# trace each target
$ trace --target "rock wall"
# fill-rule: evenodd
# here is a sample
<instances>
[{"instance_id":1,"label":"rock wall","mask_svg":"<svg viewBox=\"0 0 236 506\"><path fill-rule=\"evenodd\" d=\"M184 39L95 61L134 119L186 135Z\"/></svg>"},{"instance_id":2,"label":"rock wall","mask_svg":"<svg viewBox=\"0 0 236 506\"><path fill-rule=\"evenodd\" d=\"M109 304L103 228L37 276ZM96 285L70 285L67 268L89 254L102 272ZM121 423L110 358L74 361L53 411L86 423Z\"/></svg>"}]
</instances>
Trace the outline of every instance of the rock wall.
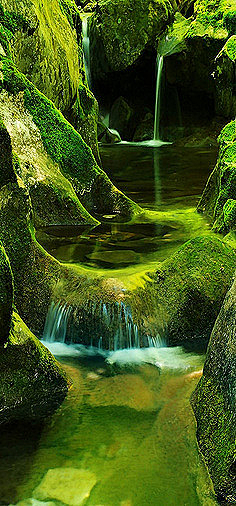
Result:
<instances>
[{"instance_id":1,"label":"rock wall","mask_svg":"<svg viewBox=\"0 0 236 506\"><path fill-rule=\"evenodd\" d=\"M219 499L231 504L235 503L236 497L235 474L235 454L236 448L235 444L236 432L236 280L226 297L212 332L207 352L206 360L202 377L192 397L192 403L197 421L197 437L199 445L208 466Z\"/></svg>"}]
</instances>

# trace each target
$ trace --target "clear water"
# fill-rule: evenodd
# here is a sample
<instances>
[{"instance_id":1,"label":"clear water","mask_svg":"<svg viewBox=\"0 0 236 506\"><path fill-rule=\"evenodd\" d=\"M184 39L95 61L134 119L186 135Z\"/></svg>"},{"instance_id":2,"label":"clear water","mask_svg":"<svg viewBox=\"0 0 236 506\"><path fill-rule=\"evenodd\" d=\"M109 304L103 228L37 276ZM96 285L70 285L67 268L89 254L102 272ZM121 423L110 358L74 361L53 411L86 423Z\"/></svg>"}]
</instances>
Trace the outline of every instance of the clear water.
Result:
<instances>
[{"instance_id":1,"label":"clear water","mask_svg":"<svg viewBox=\"0 0 236 506\"><path fill-rule=\"evenodd\" d=\"M138 222L126 224L111 223L111 219L107 217L102 225L92 229L87 229L83 227L51 227L38 232L38 238L41 243L48 251L62 262L73 263L80 263L89 268L109 270L114 269L123 271L126 267L135 266L139 269L148 268L153 264L168 257L184 242L200 234L209 233L209 229L207 221L195 211L197 202L216 159L216 153L215 149L210 150L193 148L178 149L171 145L164 145L158 148L120 144L120 145L101 147L101 155L104 168L116 185L149 212Z\"/></svg>"},{"instance_id":2,"label":"clear water","mask_svg":"<svg viewBox=\"0 0 236 506\"><path fill-rule=\"evenodd\" d=\"M41 506L36 500L62 505L83 504L73 499L76 490L80 490L83 485L87 487L92 472L93 485L86 495L85 506L194 506L215 504L209 479L198 452L195 437L195 424L189 401L190 395L200 376L204 358L201 354L187 353L180 347L168 349L125 350L109 354L102 352L98 356L95 350L55 343L49 345L73 379L74 384L61 408L42 429L36 427L32 429L14 426L12 433L1 433L0 482L2 504L13 504L31 498L30 502L20 502L21 506L31 504ZM43 494L40 484L50 469L56 480L47 486ZM84 479L77 481L76 472L84 470ZM59 479L67 473L66 482Z\"/></svg>"}]
</instances>

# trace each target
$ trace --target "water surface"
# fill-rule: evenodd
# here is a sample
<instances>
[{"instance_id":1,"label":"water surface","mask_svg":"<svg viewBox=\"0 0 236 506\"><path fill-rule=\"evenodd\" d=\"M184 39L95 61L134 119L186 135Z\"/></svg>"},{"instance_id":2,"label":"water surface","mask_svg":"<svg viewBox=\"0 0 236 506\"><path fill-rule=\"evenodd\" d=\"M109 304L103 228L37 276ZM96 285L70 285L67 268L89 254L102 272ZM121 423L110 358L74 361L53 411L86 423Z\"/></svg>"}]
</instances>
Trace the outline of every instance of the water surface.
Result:
<instances>
[{"instance_id":1,"label":"water surface","mask_svg":"<svg viewBox=\"0 0 236 506\"><path fill-rule=\"evenodd\" d=\"M15 440L4 459L0 458L0 478L4 504L30 498L46 501L52 500L54 504L81 504L73 500L75 491L87 486L86 506L195 506L215 504L209 479L198 452L195 437L195 424L189 401L190 394L200 377L204 356L196 353L187 353L180 347L169 349L124 350L114 353L96 355L96 350L53 343L52 351L58 354L63 365L74 381L74 385L60 409L45 426L40 436L29 434L34 444L25 443L22 450L22 429L15 427ZM1 444L6 454L6 436L1 435ZM77 480L77 471L84 473L83 479ZM62 491L60 483L61 476L66 480ZM52 486L49 479L50 473L55 479ZM16 452L17 444L21 449L20 455ZM24 469L24 474L19 474L19 467Z\"/></svg>"}]
</instances>

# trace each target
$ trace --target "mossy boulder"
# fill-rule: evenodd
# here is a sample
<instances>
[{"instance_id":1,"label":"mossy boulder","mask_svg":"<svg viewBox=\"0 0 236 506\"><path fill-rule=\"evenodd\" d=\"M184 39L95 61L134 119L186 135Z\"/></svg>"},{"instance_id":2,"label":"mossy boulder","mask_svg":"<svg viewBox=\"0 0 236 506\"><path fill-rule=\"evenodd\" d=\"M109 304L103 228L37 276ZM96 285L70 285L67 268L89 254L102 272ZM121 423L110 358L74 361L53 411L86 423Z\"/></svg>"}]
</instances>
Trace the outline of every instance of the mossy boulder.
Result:
<instances>
[{"instance_id":1,"label":"mossy boulder","mask_svg":"<svg viewBox=\"0 0 236 506\"><path fill-rule=\"evenodd\" d=\"M236 400L236 280L226 297L213 329L208 347L206 361L204 366L203 375L192 397L192 404L197 421L197 437L199 445L209 469L218 498L230 504L234 503L236 499L235 478L235 457L236 447L235 442L236 412L235 408Z\"/></svg>"},{"instance_id":2,"label":"mossy boulder","mask_svg":"<svg viewBox=\"0 0 236 506\"><path fill-rule=\"evenodd\" d=\"M30 194L32 202L34 215L34 222L37 227L42 226L65 224L97 224L96 220L87 212L79 200L71 183L62 173L57 163L53 161L46 151L43 144L40 132L25 107L22 92L15 96L10 94L3 90L0 94L0 118L2 117L7 127L6 133L8 141L8 151L3 159L1 151L0 159L0 163L5 165L5 171L1 171L4 178L3 185L12 180L16 180L16 174L20 177L25 184ZM6 158L8 164L4 163ZM12 147L15 152L12 154Z\"/></svg>"},{"instance_id":3,"label":"mossy boulder","mask_svg":"<svg viewBox=\"0 0 236 506\"><path fill-rule=\"evenodd\" d=\"M93 73L97 77L105 72L123 70L132 65L139 57L147 46L154 45L157 43L158 38L172 18L173 14L173 9L171 3L167 0L123 0L122 2L118 0L101 0L94 14L90 19L91 61L91 65Z\"/></svg>"},{"instance_id":4,"label":"mossy boulder","mask_svg":"<svg viewBox=\"0 0 236 506\"><path fill-rule=\"evenodd\" d=\"M231 230L234 230L236 225L235 218L236 183L236 126L235 121L232 121L223 128L219 137L219 153L216 166L210 176L200 201L197 208L199 212L204 212L210 216L212 220L214 230L225 233Z\"/></svg>"},{"instance_id":5,"label":"mossy boulder","mask_svg":"<svg viewBox=\"0 0 236 506\"><path fill-rule=\"evenodd\" d=\"M90 149L85 143L80 135L70 124L56 108L53 103L37 90L34 85L27 80L24 75L20 73L9 59L2 57L2 83L0 83L0 89L7 90L9 94L17 98L15 104L13 98L9 101L13 109L11 114L12 118L9 119L8 109L5 108L5 122L8 118L10 127L15 130L16 148L20 141L17 137L17 123L14 116L20 113L16 111L16 104L22 103L20 114L22 116L23 130L27 130L31 133L35 130L35 135L39 149L38 158L41 158L42 165L36 158L36 168L31 169L30 160L32 149L23 153L24 162L26 166L25 171L25 177L20 173L26 184L32 185L36 191L39 183L41 194L43 181L48 185L47 191L53 190L54 186L61 195L61 201L67 197L68 211L70 214L70 207L74 208L74 221L76 221L76 211L80 210L82 221L86 221L91 223L96 221L84 210L83 205L94 215L99 216L106 214L116 214L118 219L129 219L136 213L140 213L140 208L116 189L102 169L97 164ZM28 141L34 144L34 140L28 134ZM4 115L4 106L6 95L2 101ZM33 121L29 121L28 113L31 115ZM53 162L50 169L49 156ZM47 154L45 159L42 146ZM61 208L61 203L57 201L58 207ZM36 176L41 172L43 177Z\"/></svg>"},{"instance_id":6,"label":"mossy boulder","mask_svg":"<svg viewBox=\"0 0 236 506\"><path fill-rule=\"evenodd\" d=\"M10 331L13 303L13 284L12 273L9 261L5 252L4 248L0 245L0 323L1 327L0 338L0 345L4 344L8 336Z\"/></svg>"},{"instance_id":7,"label":"mossy boulder","mask_svg":"<svg viewBox=\"0 0 236 506\"><path fill-rule=\"evenodd\" d=\"M66 375L60 366L51 354L30 331L21 319L18 314L14 312L12 320L12 328L5 347L0 349L0 424L22 419L26 421L39 420L53 413L66 396L70 383Z\"/></svg>"},{"instance_id":8,"label":"mossy boulder","mask_svg":"<svg viewBox=\"0 0 236 506\"><path fill-rule=\"evenodd\" d=\"M146 283L143 289L135 291L130 296L134 317L143 333L147 335L160 335L168 344L175 345L188 340L198 339L203 340L209 338L210 334L226 293L231 284L236 264L236 254L232 247L213 236L203 236L190 240L178 249L176 253L162 263L154 273L149 273L150 281Z\"/></svg>"}]
</instances>

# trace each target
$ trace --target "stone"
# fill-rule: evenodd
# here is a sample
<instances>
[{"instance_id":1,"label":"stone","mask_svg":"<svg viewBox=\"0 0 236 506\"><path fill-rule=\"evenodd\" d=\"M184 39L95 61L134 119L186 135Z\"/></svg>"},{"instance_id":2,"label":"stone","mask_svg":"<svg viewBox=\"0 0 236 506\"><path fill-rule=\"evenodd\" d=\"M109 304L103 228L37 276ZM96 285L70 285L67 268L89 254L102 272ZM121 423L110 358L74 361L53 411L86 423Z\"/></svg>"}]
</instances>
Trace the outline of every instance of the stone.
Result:
<instances>
[{"instance_id":1,"label":"stone","mask_svg":"<svg viewBox=\"0 0 236 506\"><path fill-rule=\"evenodd\" d=\"M202 377L192 397L192 404L197 422L197 437L200 448L209 469L218 498L222 501L235 503L236 499L235 484L235 460L236 394L236 280L235 280L225 299L213 329L208 347L207 354Z\"/></svg>"},{"instance_id":2,"label":"stone","mask_svg":"<svg viewBox=\"0 0 236 506\"><path fill-rule=\"evenodd\" d=\"M90 471L84 469L68 468L54 468L56 469L51 469L47 472L39 486L35 489L34 494L36 498L41 500L54 499L60 501L69 506L83 506L89 498L91 491L97 482L95 474Z\"/></svg>"}]
</instances>

